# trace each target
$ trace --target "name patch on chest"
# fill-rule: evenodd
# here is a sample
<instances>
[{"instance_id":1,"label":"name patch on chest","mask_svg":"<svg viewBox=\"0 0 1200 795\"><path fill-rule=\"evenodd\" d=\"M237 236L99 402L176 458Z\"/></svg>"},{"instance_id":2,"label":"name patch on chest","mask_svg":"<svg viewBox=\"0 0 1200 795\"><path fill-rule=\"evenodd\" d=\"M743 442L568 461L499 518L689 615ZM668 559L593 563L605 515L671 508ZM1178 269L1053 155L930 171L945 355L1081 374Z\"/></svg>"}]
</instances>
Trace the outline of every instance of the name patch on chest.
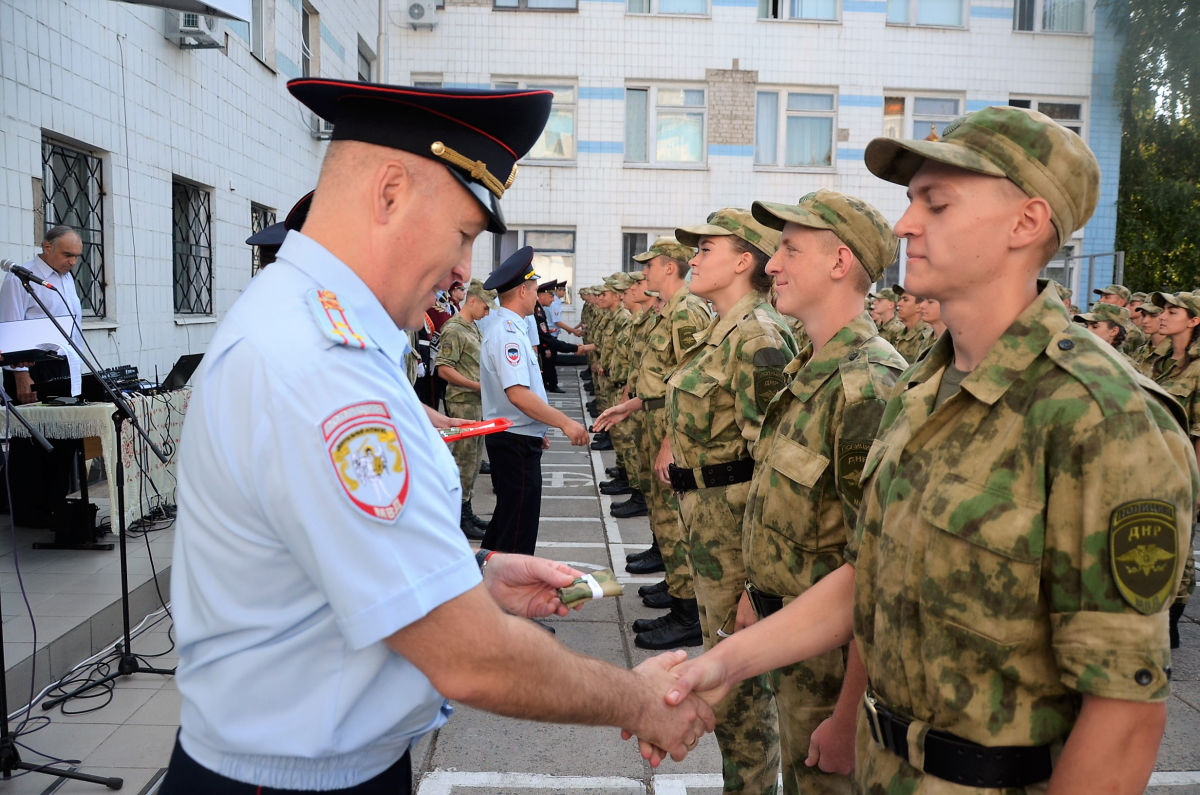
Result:
<instances>
[{"instance_id":1,"label":"name patch on chest","mask_svg":"<svg viewBox=\"0 0 1200 795\"><path fill-rule=\"evenodd\" d=\"M1124 503L1113 510L1110 521L1109 546L1112 573L1121 596L1133 607L1144 615L1159 612L1175 591L1175 576L1179 553L1175 506L1164 501L1147 499Z\"/></svg>"},{"instance_id":2,"label":"name patch on chest","mask_svg":"<svg viewBox=\"0 0 1200 795\"><path fill-rule=\"evenodd\" d=\"M334 473L343 492L356 509L376 520L392 522L401 514L409 491L409 470L404 449L386 405L380 402L362 402L345 407L332 414L322 424L322 431Z\"/></svg>"}]
</instances>

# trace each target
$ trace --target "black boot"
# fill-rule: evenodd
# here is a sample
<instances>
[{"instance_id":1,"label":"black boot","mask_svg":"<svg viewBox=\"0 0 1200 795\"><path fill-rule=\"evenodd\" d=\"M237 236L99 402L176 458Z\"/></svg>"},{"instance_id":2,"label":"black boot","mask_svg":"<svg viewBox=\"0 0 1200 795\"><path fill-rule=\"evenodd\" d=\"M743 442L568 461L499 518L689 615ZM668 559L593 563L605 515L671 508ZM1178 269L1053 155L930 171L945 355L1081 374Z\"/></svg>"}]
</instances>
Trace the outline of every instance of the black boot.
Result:
<instances>
[{"instance_id":1,"label":"black boot","mask_svg":"<svg viewBox=\"0 0 1200 795\"><path fill-rule=\"evenodd\" d=\"M617 518L628 518L648 515L648 508L644 496L640 491L633 489L630 494L630 498L626 502L615 505L610 509L610 514ZM661 555L659 559L661 562Z\"/></svg>"},{"instance_id":2,"label":"black boot","mask_svg":"<svg viewBox=\"0 0 1200 795\"><path fill-rule=\"evenodd\" d=\"M671 618L672 614L669 612L651 619L638 619L633 622L631 626L635 634L640 634L659 629L667 625Z\"/></svg>"},{"instance_id":3,"label":"black boot","mask_svg":"<svg viewBox=\"0 0 1200 795\"><path fill-rule=\"evenodd\" d=\"M479 473L486 475L491 473L490 462L486 459L482 459L480 464Z\"/></svg>"},{"instance_id":4,"label":"black boot","mask_svg":"<svg viewBox=\"0 0 1200 795\"><path fill-rule=\"evenodd\" d=\"M593 440L590 446L590 449L598 451L613 450L613 445L610 437L607 432L602 432L593 436Z\"/></svg>"},{"instance_id":5,"label":"black boot","mask_svg":"<svg viewBox=\"0 0 1200 795\"><path fill-rule=\"evenodd\" d=\"M489 522L473 513L473 508L470 501L463 502L462 515L463 519L469 518L474 525L482 531L486 532L489 526Z\"/></svg>"},{"instance_id":6,"label":"black boot","mask_svg":"<svg viewBox=\"0 0 1200 795\"><path fill-rule=\"evenodd\" d=\"M700 646L703 642L698 612L698 607L695 599L680 599L672 597L671 611L658 627L636 635L634 642L640 648L658 650L689 646Z\"/></svg>"},{"instance_id":7,"label":"black boot","mask_svg":"<svg viewBox=\"0 0 1200 795\"><path fill-rule=\"evenodd\" d=\"M667 584L665 579L653 584L640 586L638 590L638 594L640 597L644 597L654 593L661 593L667 591Z\"/></svg>"},{"instance_id":8,"label":"black boot","mask_svg":"<svg viewBox=\"0 0 1200 795\"><path fill-rule=\"evenodd\" d=\"M618 465L605 468L605 474L611 478L626 477L624 469L622 466Z\"/></svg>"},{"instance_id":9,"label":"black boot","mask_svg":"<svg viewBox=\"0 0 1200 795\"><path fill-rule=\"evenodd\" d=\"M610 480L602 481L599 485L599 490L601 494L609 495L613 496L631 493L633 490L628 481L623 478L614 478Z\"/></svg>"},{"instance_id":10,"label":"black boot","mask_svg":"<svg viewBox=\"0 0 1200 795\"><path fill-rule=\"evenodd\" d=\"M660 554L658 551L658 543L656 539L654 539L651 546L645 549L635 553L626 554L626 564L645 558L650 555L655 554ZM639 592L639 595L644 595Z\"/></svg>"},{"instance_id":11,"label":"black boot","mask_svg":"<svg viewBox=\"0 0 1200 795\"><path fill-rule=\"evenodd\" d=\"M626 571L633 574L647 574L656 572L665 571L665 567L663 559L660 552L657 547L652 547L649 553L645 556L627 563L626 566Z\"/></svg>"},{"instance_id":12,"label":"black boot","mask_svg":"<svg viewBox=\"0 0 1200 795\"><path fill-rule=\"evenodd\" d=\"M482 540L486 532L486 525L481 529L475 522L476 518L469 502L464 502L462 505L460 520L460 528L466 537L471 540Z\"/></svg>"},{"instance_id":13,"label":"black boot","mask_svg":"<svg viewBox=\"0 0 1200 795\"><path fill-rule=\"evenodd\" d=\"M648 594L642 597L642 601L645 606L652 609L668 609L671 605L671 598L668 592L665 590Z\"/></svg>"}]
</instances>

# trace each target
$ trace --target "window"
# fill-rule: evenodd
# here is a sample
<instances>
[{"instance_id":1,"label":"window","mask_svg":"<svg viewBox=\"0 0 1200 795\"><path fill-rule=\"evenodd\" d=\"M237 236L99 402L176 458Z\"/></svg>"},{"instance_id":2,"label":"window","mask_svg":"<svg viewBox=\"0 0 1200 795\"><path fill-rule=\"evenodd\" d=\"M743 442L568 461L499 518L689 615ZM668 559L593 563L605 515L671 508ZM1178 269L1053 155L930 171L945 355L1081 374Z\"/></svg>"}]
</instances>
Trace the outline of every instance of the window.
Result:
<instances>
[{"instance_id":1,"label":"window","mask_svg":"<svg viewBox=\"0 0 1200 795\"><path fill-rule=\"evenodd\" d=\"M172 184L173 260L174 307L176 314L212 314L212 300L211 196L208 190L176 178Z\"/></svg>"},{"instance_id":2,"label":"window","mask_svg":"<svg viewBox=\"0 0 1200 795\"><path fill-rule=\"evenodd\" d=\"M763 19L782 19L824 21L836 21L838 17L838 0L758 0L758 18Z\"/></svg>"},{"instance_id":3,"label":"window","mask_svg":"<svg viewBox=\"0 0 1200 795\"><path fill-rule=\"evenodd\" d=\"M1019 31L1036 31L1066 33L1087 33L1087 0L1014 0L1013 29Z\"/></svg>"},{"instance_id":4,"label":"window","mask_svg":"<svg viewBox=\"0 0 1200 795\"><path fill-rule=\"evenodd\" d=\"M964 13L963 0L887 0L887 22L894 24L908 24L950 27L964 27Z\"/></svg>"},{"instance_id":5,"label":"window","mask_svg":"<svg viewBox=\"0 0 1200 795\"><path fill-rule=\"evenodd\" d=\"M641 271L642 263L633 262L632 257L645 251L649 248L650 234L645 232L623 232L622 237L622 270L628 272Z\"/></svg>"},{"instance_id":6,"label":"window","mask_svg":"<svg viewBox=\"0 0 1200 795\"><path fill-rule=\"evenodd\" d=\"M358 44L357 76L359 81L369 82L373 81L375 56L360 36Z\"/></svg>"},{"instance_id":7,"label":"window","mask_svg":"<svg viewBox=\"0 0 1200 795\"><path fill-rule=\"evenodd\" d=\"M267 63L266 44L266 24L268 19L273 19L274 11L274 0L250 0L250 7L251 13L249 21L231 20L226 20L227 25L230 30L247 42L253 55L261 61Z\"/></svg>"},{"instance_id":8,"label":"window","mask_svg":"<svg viewBox=\"0 0 1200 795\"><path fill-rule=\"evenodd\" d=\"M633 14L653 14L708 15L708 0L626 0L627 12Z\"/></svg>"},{"instance_id":9,"label":"window","mask_svg":"<svg viewBox=\"0 0 1200 795\"><path fill-rule=\"evenodd\" d=\"M555 280L565 281L570 285L574 285L575 243L575 232L571 230L510 230L502 235L494 235L493 258L493 269L520 248L527 245L533 247L535 252L532 264L540 283Z\"/></svg>"},{"instance_id":10,"label":"window","mask_svg":"<svg viewBox=\"0 0 1200 795\"><path fill-rule=\"evenodd\" d=\"M946 125L961 115L961 99L954 97L906 96L884 96L884 122L883 133L885 137L925 139L933 133L940 137Z\"/></svg>"},{"instance_id":11,"label":"window","mask_svg":"<svg viewBox=\"0 0 1200 795\"><path fill-rule=\"evenodd\" d=\"M501 9L544 10L550 11L565 10L577 10L577 0L494 0L494 8Z\"/></svg>"},{"instance_id":12,"label":"window","mask_svg":"<svg viewBox=\"0 0 1200 795\"><path fill-rule=\"evenodd\" d=\"M517 81L494 81L494 88L502 89L551 90L554 94L551 112L542 134L525 157L530 160L576 160L576 142L575 125L577 92L575 86L558 83Z\"/></svg>"},{"instance_id":13,"label":"window","mask_svg":"<svg viewBox=\"0 0 1200 795\"><path fill-rule=\"evenodd\" d=\"M626 89L625 162L630 163L673 164L704 164L705 122L705 89L669 87L641 87Z\"/></svg>"},{"instance_id":14,"label":"window","mask_svg":"<svg viewBox=\"0 0 1200 795\"><path fill-rule=\"evenodd\" d=\"M102 162L96 155L44 138L42 144L43 177L42 182L42 206L45 230L60 224L77 229L82 241L82 256L72 272L85 316L104 317L106 313L104 269L103 220L103 185Z\"/></svg>"},{"instance_id":15,"label":"window","mask_svg":"<svg viewBox=\"0 0 1200 795\"><path fill-rule=\"evenodd\" d=\"M320 26L319 15L306 1L301 8L301 73L305 78L320 74Z\"/></svg>"},{"instance_id":16,"label":"window","mask_svg":"<svg viewBox=\"0 0 1200 795\"><path fill-rule=\"evenodd\" d=\"M1026 98L1011 98L1009 105L1038 111L1048 116L1077 134L1082 135L1083 123L1082 102L1067 100L1042 100Z\"/></svg>"},{"instance_id":17,"label":"window","mask_svg":"<svg viewBox=\"0 0 1200 795\"><path fill-rule=\"evenodd\" d=\"M412 73L410 77L411 83L414 87L440 89L443 85L443 79L441 74L428 74Z\"/></svg>"},{"instance_id":18,"label":"window","mask_svg":"<svg viewBox=\"0 0 1200 795\"><path fill-rule=\"evenodd\" d=\"M833 141L836 109L834 93L764 90L757 93L755 132L755 165L807 168L831 167L833 163Z\"/></svg>"},{"instance_id":19,"label":"window","mask_svg":"<svg viewBox=\"0 0 1200 795\"><path fill-rule=\"evenodd\" d=\"M276 222L276 210L251 202L251 235L256 234ZM260 246L251 246L251 275L255 275L262 267Z\"/></svg>"}]
</instances>

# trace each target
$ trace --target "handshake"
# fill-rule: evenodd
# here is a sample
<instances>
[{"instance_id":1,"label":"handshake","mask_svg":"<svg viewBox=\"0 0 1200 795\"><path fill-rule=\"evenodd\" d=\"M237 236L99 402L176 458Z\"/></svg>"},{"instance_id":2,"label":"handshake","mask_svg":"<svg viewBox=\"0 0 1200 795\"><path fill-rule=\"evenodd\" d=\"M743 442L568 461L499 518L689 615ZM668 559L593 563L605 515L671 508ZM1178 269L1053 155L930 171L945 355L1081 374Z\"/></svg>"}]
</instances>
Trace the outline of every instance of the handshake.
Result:
<instances>
[{"instance_id":1,"label":"handshake","mask_svg":"<svg viewBox=\"0 0 1200 795\"><path fill-rule=\"evenodd\" d=\"M722 668L708 654L689 660L684 650L667 652L647 660L634 668L633 672L646 687L637 697L643 699L642 720L637 727L623 728L622 739L638 738L640 754L656 768L668 755L676 762L683 760L705 733L713 730L715 723L712 706L726 696L729 690Z\"/></svg>"}]
</instances>

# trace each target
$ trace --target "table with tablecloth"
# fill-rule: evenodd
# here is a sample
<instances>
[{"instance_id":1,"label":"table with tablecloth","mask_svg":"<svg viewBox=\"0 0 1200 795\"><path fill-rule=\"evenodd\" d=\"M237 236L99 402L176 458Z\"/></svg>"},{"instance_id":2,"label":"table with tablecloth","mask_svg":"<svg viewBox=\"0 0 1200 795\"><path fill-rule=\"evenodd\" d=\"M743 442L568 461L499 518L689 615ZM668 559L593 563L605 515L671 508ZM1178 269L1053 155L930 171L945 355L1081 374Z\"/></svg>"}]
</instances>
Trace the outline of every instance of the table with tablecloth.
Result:
<instances>
[{"instance_id":1,"label":"table with tablecloth","mask_svg":"<svg viewBox=\"0 0 1200 795\"><path fill-rule=\"evenodd\" d=\"M139 423L167 456L167 463L162 463L127 419L122 423L121 454L125 484L125 520L127 528L144 516L151 507L175 504L177 449L192 388L186 387L159 394L136 394L125 395ZM22 415L50 440L99 438L104 462L113 521L113 531L117 530L115 515L118 506L116 467L117 458L113 419L115 405L111 403L91 403L78 406L59 406L39 404L19 405ZM12 435L25 437L29 434L21 424L13 421L8 429Z\"/></svg>"}]
</instances>

